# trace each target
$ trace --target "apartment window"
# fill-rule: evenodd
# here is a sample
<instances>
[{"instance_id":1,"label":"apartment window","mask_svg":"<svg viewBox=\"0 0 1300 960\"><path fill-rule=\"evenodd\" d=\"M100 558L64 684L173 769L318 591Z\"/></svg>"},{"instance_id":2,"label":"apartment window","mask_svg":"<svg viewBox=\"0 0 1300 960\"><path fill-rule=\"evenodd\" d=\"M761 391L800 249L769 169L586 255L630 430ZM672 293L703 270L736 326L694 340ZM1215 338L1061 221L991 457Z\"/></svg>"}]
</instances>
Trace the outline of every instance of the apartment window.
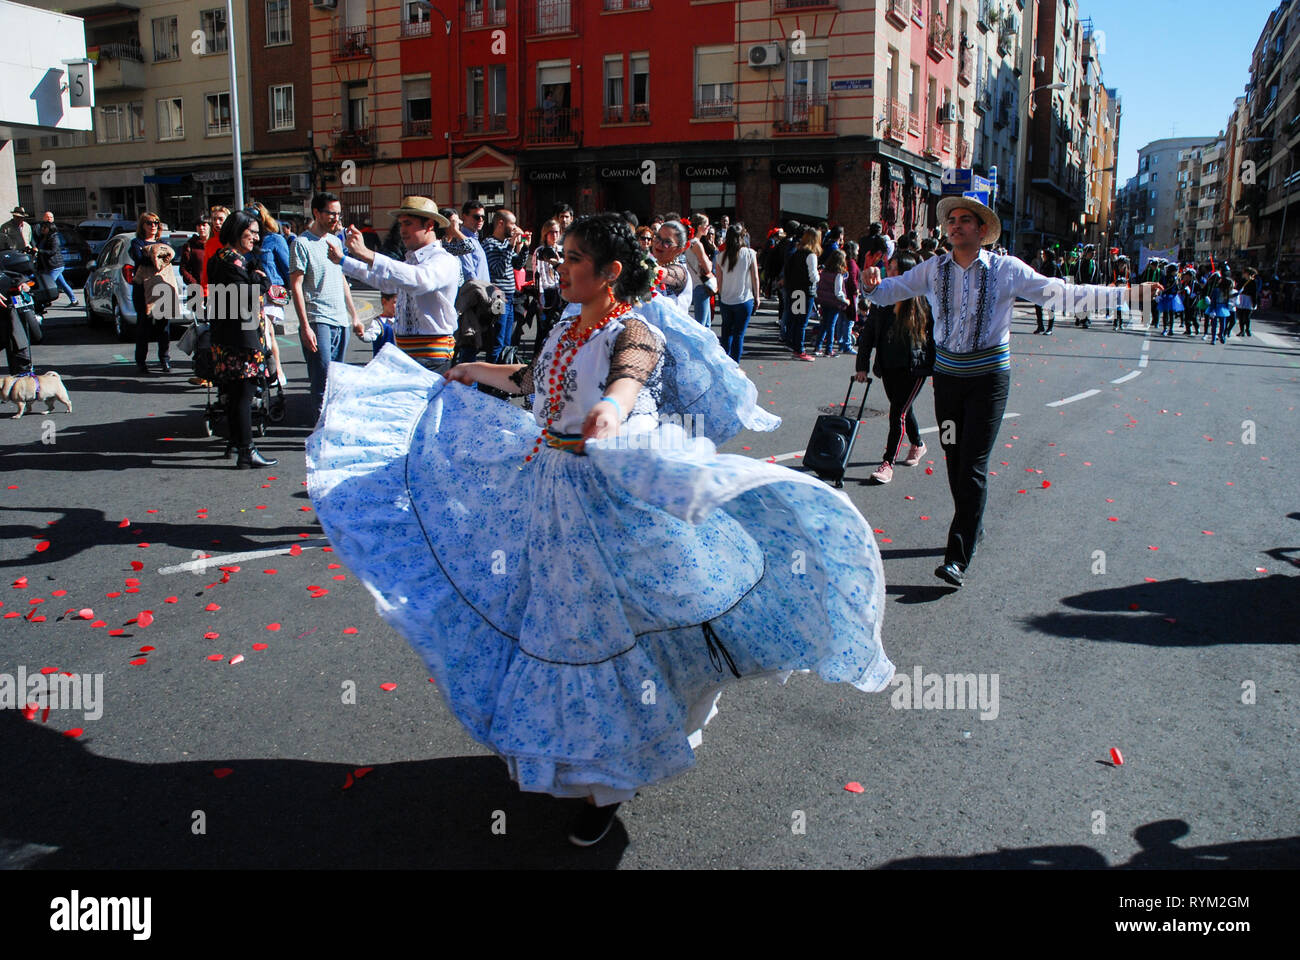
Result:
<instances>
[{"instance_id":1,"label":"apartment window","mask_svg":"<svg viewBox=\"0 0 1300 960\"><path fill-rule=\"evenodd\" d=\"M294 108L294 88L292 84L272 85L269 89L270 127L272 131L293 129L295 125Z\"/></svg>"},{"instance_id":2,"label":"apartment window","mask_svg":"<svg viewBox=\"0 0 1300 960\"><path fill-rule=\"evenodd\" d=\"M507 111L507 71L505 65L496 65L489 68L488 77L489 85L488 92L490 112L491 116L497 119L494 129L505 129L504 118Z\"/></svg>"},{"instance_id":3,"label":"apartment window","mask_svg":"<svg viewBox=\"0 0 1300 960\"><path fill-rule=\"evenodd\" d=\"M223 53L227 51L228 39L225 8L216 8L200 11L200 25L205 46L204 53L209 54Z\"/></svg>"},{"instance_id":4,"label":"apartment window","mask_svg":"<svg viewBox=\"0 0 1300 960\"><path fill-rule=\"evenodd\" d=\"M87 193L84 187L75 188L47 188L42 191L41 207L54 213L56 219L78 219L86 217L88 212ZM23 205L29 208L36 206L29 199Z\"/></svg>"},{"instance_id":5,"label":"apartment window","mask_svg":"<svg viewBox=\"0 0 1300 960\"><path fill-rule=\"evenodd\" d=\"M403 5L402 36L423 36L430 34L430 24L431 10L420 0L408 0Z\"/></svg>"},{"instance_id":6,"label":"apartment window","mask_svg":"<svg viewBox=\"0 0 1300 960\"><path fill-rule=\"evenodd\" d=\"M787 76L787 89L792 100L799 100L809 103L825 103L828 87L828 41L808 41L806 45L807 52L790 61ZM893 70L894 96L897 96L897 59L890 63Z\"/></svg>"},{"instance_id":7,"label":"apartment window","mask_svg":"<svg viewBox=\"0 0 1300 960\"><path fill-rule=\"evenodd\" d=\"M921 69L918 63L911 63L911 85L909 97L909 113L913 116L919 115L921 103L920 98Z\"/></svg>"},{"instance_id":8,"label":"apartment window","mask_svg":"<svg viewBox=\"0 0 1300 960\"><path fill-rule=\"evenodd\" d=\"M161 62L179 59L179 42L177 17L153 18L152 23L153 47L153 62Z\"/></svg>"},{"instance_id":9,"label":"apartment window","mask_svg":"<svg viewBox=\"0 0 1300 960\"><path fill-rule=\"evenodd\" d=\"M625 118L623 107L624 103L623 95L624 89L623 59L621 55L615 55L604 59L603 87L604 93L605 122L615 123L622 122Z\"/></svg>"},{"instance_id":10,"label":"apartment window","mask_svg":"<svg viewBox=\"0 0 1300 960\"><path fill-rule=\"evenodd\" d=\"M486 104L485 72L483 67L469 67L467 71L467 96L466 113L471 118L479 118L484 116Z\"/></svg>"},{"instance_id":11,"label":"apartment window","mask_svg":"<svg viewBox=\"0 0 1300 960\"><path fill-rule=\"evenodd\" d=\"M403 136L428 136L431 132L431 85L430 78L428 76L403 80Z\"/></svg>"},{"instance_id":12,"label":"apartment window","mask_svg":"<svg viewBox=\"0 0 1300 960\"><path fill-rule=\"evenodd\" d=\"M206 136L227 135L231 133L231 121L230 98L229 92L210 94L205 96Z\"/></svg>"},{"instance_id":13,"label":"apartment window","mask_svg":"<svg viewBox=\"0 0 1300 960\"><path fill-rule=\"evenodd\" d=\"M143 106L141 102L132 103L101 106L97 139L98 143L120 143L144 140Z\"/></svg>"},{"instance_id":14,"label":"apartment window","mask_svg":"<svg viewBox=\"0 0 1300 960\"><path fill-rule=\"evenodd\" d=\"M632 108L632 120L648 120L649 53L631 53L629 57L629 61L631 80L630 97Z\"/></svg>"},{"instance_id":15,"label":"apartment window","mask_svg":"<svg viewBox=\"0 0 1300 960\"><path fill-rule=\"evenodd\" d=\"M569 60L540 62L537 67L537 79L538 83L537 98L539 104L545 109L566 109L570 107L571 82L571 64Z\"/></svg>"},{"instance_id":16,"label":"apartment window","mask_svg":"<svg viewBox=\"0 0 1300 960\"><path fill-rule=\"evenodd\" d=\"M344 224L354 224L367 225L371 223L371 190L367 188L343 189L340 197L343 215L342 220Z\"/></svg>"},{"instance_id":17,"label":"apartment window","mask_svg":"<svg viewBox=\"0 0 1300 960\"><path fill-rule=\"evenodd\" d=\"M491 25L503 25L506 21L507 0L466 0L465 7L467 26L473 28Z\"/></svg>"},{"instance_id":18,"label":"apartment window","mask_svg":"<svg viewBox=\"0 0 1300 960\"><path fill-rule=\"evenodd\" d=\"M731 116L735 112L734 100L736 76L736 53L732 46L718 47L703 47L695 49L695 117Z\"/></svg>"},{"instance_id":19,"label":"apartment window","mask_svg":"<svg viewBox=\"0 0 1300 960\"><path fill-rule=\"evenodd\" d=\"M162 141L183 139L185 135L183 120L182 97L157 99L157 119L158 139Z\"/></svg>"},{"instance_id":20,"label":"apartment window","mask_svg":"<svg viewBox=\"0 0 1300 960\"><path fill-rule=\"evenodd\" d=\"M266 45L273 45L288 44L292 42L290 4L289 0L265 0L265 9L267 34Z\"/></svg>"},{"instance_id":21,"label":"apartment window","mask_svg":"<svg viewBox=\"0 0 1300 960\"><path fill-rule=\"evenodd\" d=\"M368 81L350 82L345 87L346 129L350 131L358 131L369 130L369 112Z\"/></svg>"}]
</instances>

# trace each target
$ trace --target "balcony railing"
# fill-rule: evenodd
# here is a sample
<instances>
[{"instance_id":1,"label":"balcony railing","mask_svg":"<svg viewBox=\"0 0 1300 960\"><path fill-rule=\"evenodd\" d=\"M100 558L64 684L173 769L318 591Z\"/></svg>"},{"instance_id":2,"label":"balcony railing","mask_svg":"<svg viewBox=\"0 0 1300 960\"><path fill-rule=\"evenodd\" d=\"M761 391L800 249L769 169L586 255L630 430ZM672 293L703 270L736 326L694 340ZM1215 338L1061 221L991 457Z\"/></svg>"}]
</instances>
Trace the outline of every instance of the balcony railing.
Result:
<instances>
[{"instance_id":1,"label":"balcony railing","mask_svg":"<svg viewBox=\"0 0 1300 960\"><path fill-rule=\"evenodd\" d=\"M909 111L908 120L908 129L910 134L921 135L921 118L920 113Z\"/></svg>"},{"instance_id":2,"label":"balcony railing","mask_svg":"<svg viewBox=\"0 0 1300 960\"><path fill-rule=\"evenodd\" d=\"M497 9L490 0L482 0L475 9L468 9L464 12L466 29L476 29L485 27L506 25L507 17L506 8Z\"/></svg>"},{"instance_id":3,"label":"balcony railing","mask_svg":"<svg viewBox=\"0 0 1300 960\"><path fill-rule=\"evenodd\" d=\"M331 58L333 62L366 59L373 59L371 26L350 26L348 27L335 27L331 32Z\"/></svg>"},{"instance_id":4,"label":"balcony railing","mask_svg":"<svg viewBox=\"0 0 1300 960\"><path fill-rule=\"evenodd\" d=\"M429 36L431 33L431 23L428 19L420 21L414 20L404 20L401 25L401 36L406 37Z\"/></svg>"},{"instance_id":5,"label":"balcony railing","mask_svg":"<svg viewBox=\"0 0 1300 960\"><path fill-rule=\"evenodd\" d=\"M969 166L971 157L971 142L968 140L962 140L958 146L957 161L957 167L962 168Z\"/></svg>"},{"instance_id":6,"label":"balcony railing","mask_svg":"<svg viewBox=\"0 0 1300 960\"><path fill-rule=\"evenodd\" d=\"M477 114L473 115L461 114L460 119L462 134L468 136L481 135L506 131L506 116L502 114Z\"/></svg>"},{"instance_id":7,"label":"balcony railing","mask_svg":"<svg viewBox=\"0 0 1300 960\"><path fill-rule=\"evenodd\" d=\"M98 45L100 59L109 59L128 60L144 63L144 57L140 44L135 41L104 43Z\"/></svg>"},{"instance_id":8,"label":"balcony railing","mask_svg":"<svg viewBox=\"0 0 1300 960\"><path fill-rule=\"evenodd\" d=\"M408 117L403 120L403 137L426 137L431 136L432 124L431 119L413 119Z\"/></svg>"},{"instance_id":9,"label":"balcony railing","mask_svg":"<svg viewBox=\"0 0 1300 960\"><path fill-rule=\"evenodd\" d=\"M977 27L986 32L990 26L998 17L994 0L979 0L976 18Z\"/></svg>"},{"instance_id":10,"label":"balcony railing","mask_svg":"<svg viewBox=\"0 0 1300 960\"><path fill-rule=\"evenodd\" d=\"M932 17L928 33L928 52L932 59L937 61L942 59L944 52L949 51L953 44L953 31L951 27L945 26L942 16L936 13Z\"/></svg>"},{"instance_id":11,"label":"balcony railing","mask_svg":"<svg viewBox=\"0 0 1300 960\"><path fill-rule=\"evenodd\" d=\"M835 0L775 0L774 7L776 12L793 11L818 7L832 7L836 6Z\"/></svg>"},{"instance_id":12,"label":"balcony railing","mask_svg":"<svg viewBox=\"0 0 1300 960\"><path fill-rule=\"evenodd\" d=\"M629 106L622 104L610 104L605 106L603 114L603 123L608 124L637 123L649 122L649 109L647 104L634 104Z\"/></svg>"},{"instance_id":13,"label":"balcony railing","mask_svg":"<svg viewBox=\"0 0 1300 960\"><path fill-rule=\"evenodd\" d=\"M901 29L907 27L907 22L911 15L911 0L887 0L886 17L897 27Z\"/></svg>"},{"instance_id":14,"label":"balcony railing","mask_svg":"<svg viewBox=\"0 0 1300 960\"><path fill-rule=\"evenodd\" d=\"M951 153L953 144L953 135L950 129L945 126L942 130L941 146L944 153Z\"/></svg>"},{"instance_id":15,"label":"balcony railing","mask_svg":"<svg viewBox=\"0 0 1300 960\"><path fill-rule=\"evenodd\" d=\"M580 0L529 0L525 5L525 36L532 37L569 34L575 32L575 25L578 19L578 11L575 9Z\"/></svg>"},{"instance_id":16,"label":"balcony railing","mask_svg":"<svg viewBox=\"0 0 1300 960\"><path fill-rule=\"evenodd\" d=\"M578 141L580 116L578 108L556 108L550 109L537 108L526 111L525 141L532 145L575 145Z\"/></svg>"},{"instance_id":17,"label":"balcony railing","mask_svg":"<svg viewBox=\"0 0 1300 960\"><path fill-rule=\"evenodd\" d=\"M986 113L992 109L993 99L991 89L986 78L981 78L976 85L976 91L973 106L975 110L982 114Z\"/></svg>"},{"instance_id":18,"label":"balcony railing","mask_svg":"<svg viewBox=\"0 0 1300 960\"><path fill-rule=\"evenodd\" d=\"M924 155L932 158L936 158L940 155L942 139L942 134L940 126L932 123L927 126L923 149Z\"/></svg>"},{"instance_id":19,"label":"balcony railing","mask_svg":"<svg viewBox=\"0 0 1300 960\"><path fill-rule=\"evenodd\" d=\"M698 119L729 118L736 116L736 105L734 99L729 98L718 100L695 100L694 105L694 117Z\"/></svg>"},{"instance_id":20,"label":"balcony railing","mask_svg":"<svg viewBox=\"0 0 1300 960\"><path fill-rule=\"evenodd\" d=\"M882 138L900 143L905 142L908 131L908 118L909 114L907 106L897 99L890 98L885 100L885 113L880 134Z\"/></svg>"},{"instance_id":21,"label":"balcony railing","mask_svg":"<svg viewBox=\"0 0 1300 960\"><path fill-rule=\"evenodd\" d=\"M640 9L651 9L651 0L603 0L603 9L606 11L616 11Z\"/></svg>"},{"instance_id":22,"label":"balcony railing","mask_svg":"<svg viewBox=\"0 0 1300 960\"><path fill-rule=\"evenodd\" d=\"M375 156L377 148L376 127L370 127L339 131L335 136L335 143L333 155L335 159L363 159Z\"/></svg>"},{"instance_id":23,"label":"balcony railing","mask_svg":"<svg viewBox=\"0 0 1300 960\"><path fill-rule=\"evenodd\" d=\"M775 117L774 132L778 134L795 134L812 135L833 133L829 102L826 93L784 98L775 98L773 102Z\"/></svg>"}]
</instances>

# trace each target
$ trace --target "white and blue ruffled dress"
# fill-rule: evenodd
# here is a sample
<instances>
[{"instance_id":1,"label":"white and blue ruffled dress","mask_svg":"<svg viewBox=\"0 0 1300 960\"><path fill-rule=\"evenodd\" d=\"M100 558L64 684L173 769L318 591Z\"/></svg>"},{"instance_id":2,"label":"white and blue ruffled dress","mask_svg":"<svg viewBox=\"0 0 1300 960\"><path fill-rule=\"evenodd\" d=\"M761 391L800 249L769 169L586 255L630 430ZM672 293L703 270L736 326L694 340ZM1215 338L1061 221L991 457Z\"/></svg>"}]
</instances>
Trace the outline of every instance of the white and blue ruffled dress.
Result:
<instances>
[{"instance_id":1,"label":"white and blue ruffled dress","mask_svg":"<svg viewBox=\"0 0 1300 960\"><path fill-rule=\"evenodd\" d=\"M619 436L586 443L584 455L546 445L526 464L544 419L542 395L533 414L431 373L389 344L365 367L332 364L322 416L307 445L308 489L321 523L340 557L375 596L378 611L423 657L452 711L473 737L502 757L522 790L612 803L688 769L722 686L739 678L803 670L871 692L885 689L895 672L880 643L885 594L881 558L870 526L845 495L800 472L714 449L741 429L773 430L781 421L757 407L757 390L710 332L659 297L610 323L580 349L565 380L556 431L574 434L604 389L619 338L657 342L643 389ZM543 378L568 320L554 328L532 372Z\"/></svg>"}]
</instances>

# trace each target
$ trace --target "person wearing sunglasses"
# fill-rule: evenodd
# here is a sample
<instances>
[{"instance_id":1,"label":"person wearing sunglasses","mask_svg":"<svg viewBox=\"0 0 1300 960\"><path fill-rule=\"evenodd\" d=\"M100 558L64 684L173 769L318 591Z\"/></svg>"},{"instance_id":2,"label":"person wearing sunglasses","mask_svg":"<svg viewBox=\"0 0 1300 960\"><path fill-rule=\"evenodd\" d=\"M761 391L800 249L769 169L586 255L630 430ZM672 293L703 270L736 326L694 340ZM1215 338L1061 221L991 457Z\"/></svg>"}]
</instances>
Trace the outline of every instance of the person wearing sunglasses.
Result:
<instances>
[{"instance_id":1,"label":"person wearing sunglasses","mask_svg":"<svg viewBox=\"0 0 1300 960\"><path fill-rule=\"evenodd\" d=\"M347 347L349 318L354 332L360 337L365 330L358 317L342 268L330 258L328 248L333 247L341 254L344 248L338 237L342 222L341 202L336 195L327 192L314 195L311 203L313 219L309 227L298 236L290 251L290 283L292 299L299 322L298 329L308 370L313 406L313 421L317 418L324 400L328 363L343 362Z\"/></svg>"},{"instance_id":2,"label":"person wearing sunglasses","mask_svg":"<svg viewBox=\"0 0 1300 960\"><path fill-rule=\"evenodd\" d=\"M170 373L172 369L169 356L170 344L170 326L167 319L156 320L148 313L144 286L140 283L132 282L132 301L136 319L135 329L136 335L135 359L138 373L148 375L151 371L147 364L147 359L150 342L156 340L158 345L158 361L162 373ZM155 213L145 212L138 218L136 236L130 244L130 254L137 276L149 261L147 248L156 243L162 242L161 220Z\"/></svg>"},{"instance_id":3,"label":"person wearing sunglasses","mask_svg":"<svg viewBox=\"0 0 1300 960\"><path fill-rule=\"evenodd\" d=\"M461 212L463 224L460 231L467 237L478 240L486 221L485 207L482 203L475 200L469 200L462 205Z\"/></svg>"}]
</instances>

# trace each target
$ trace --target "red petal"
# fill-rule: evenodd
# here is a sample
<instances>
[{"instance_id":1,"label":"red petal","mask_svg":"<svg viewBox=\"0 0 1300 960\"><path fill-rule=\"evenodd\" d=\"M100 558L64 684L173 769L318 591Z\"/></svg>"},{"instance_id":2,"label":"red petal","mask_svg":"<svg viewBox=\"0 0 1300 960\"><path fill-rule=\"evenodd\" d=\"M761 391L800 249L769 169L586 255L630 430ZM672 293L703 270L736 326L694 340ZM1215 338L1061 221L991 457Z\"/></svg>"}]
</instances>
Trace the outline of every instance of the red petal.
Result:
<instances>
[{"instance_id":1,"label":"red petal","mask_svg":"<svg viewBox=\"0 0 1300 960\"><path fill-rule=\"evenodd\" d=\"M121 528L130 527L130 519L125 518L117 525Z\"/></svg>"},{"instance_id":2,"label":"red petal","mask_svg":"<svg viewBox=\"0 0 1300 960\"><path fill-rule=\"evenodd\" d=\"M108 634L111 636L119 636L124 634L126 630L119 628L108 630Z\"/></svg>"},{"instance_id":3,"label":"red petal","mask_svg":"<svg viewBox=\"0 0 1300 960\"><path fill-rule=\"evenodd\" d=\"M302 552L302 548L300 544L295 544L290 547L289 554L292 556L299 556Z\"/></svg>"},{"instance_id":4,"label":"red petal","mask_svg":"<svg viewBox=\"0 0 1300 960\"><path fill-rule=\"evenodd\" d=\"M380 689L390 692L396 688L398 684L391 682L387 682L380 685Z\"/></svg>"},{"instance_id":5,"label":"red petal","mask_svg":"<svg viewBox=\"0 0 1300 960\"><path fill-rule=\"evenodd\" d=\"M1156 578L1148 577L1144 577L1145 582L1154 583L1159 581Z\"/></svg>"},{"instance_id":6,"label":"red petal","mask_svg":"<svg viewBox=\"0 0 1300 960\"><path fill-rule=\"evenodd\" d=\"M230 665L234 665L240 663L245 659L243 655L236 655L229 660Z\"/></svg>"},{"instance_id":7,"label":"red petal","mask_svg":"<svg viewBox=\"0 0 1300 960\"><path fill-rule=\"evenodd\" d=\"M925 472L927 475L931 475L935 472L934 471L932 467L926 467Z\"/></svg>"},{"instance_id":8,"label":"red petal","mask_svg":"<svg viewBox=\"0 0 1300 960\"><path fill-rule=\"evenodd\" d=\"M47 675L59 672L57 667L43 667L40 671L40 674Z\"/></svg>"},{"instance_id":9,"label":"red petal","mask_svg":"<svg viewBox=\"0 0 1300 960\"><path fill-rule=\"evenodd\" d=\"M51 592L51 596L57 597L61 597L66 595L69 592L65 590L55 590Z\"/></svg>"},{"instance_id":10,"label":"red petal","mask_svg":"<svg viewBox=\"0 0 1300 960\"><path fill-rule=\"evenodd\" d=\"M858 782L854 781L845 784L844 789L849 792L860 794L864 792L864 787Z\"/></svg>"},{"instance_id":11,"label":"red petal","mask_svg":"<svg viewBox=\"0 0 1300 960\"><path fill-rule=\"evenodd\" d=\"M282 624L278 622L274 622L266 625L266 629L270 631L277 631L281 629Z\"/></svg>"},{"instance_id":12,"label":"red petal","mask_svg":"<svg viewBox=\"0 0 1300 960\"><path fill-rule=\"evenodd\" d=\"M63 732L63 736L73 738L81 736L84 732L83 728L72 728Z\"/></svg>"},{"instance_id":13,"label":"red petal","mask_svg":"<svg viewBox=\"0 0 1300 960\"><path fill-rule=\"evenodd\" d=\"M1112 760L1115 765L1123 765L1124 761L1121 753L1118 748L1110 748L1110 755Z\"/></svg>"},{"instance_id":14,"label":"red petal","mask_svg":"<svg viewBox=\"0 0 1300 960\"><path fill-rule=\"evenodd\" d=\"M1135 611L1139 609L1139 605L1136 603L1129 603L1129 610Z\"/></svg>"},{"instance_id":15,"label":"red petal","mask_svg":"<svg viewBox=\"0 0 1300 960\"><path fill-rule=\"evenodd\" d=\"M101 628L107 625L105 621L101 620L96 620L91 623L92 628Z\"/></svg>"},{"instance_id":16,"label":"red petal","mask_svg":"<svg viewBox=\"0 0 1300 960\"><path fill-rule=\"evenodd\" d=\"M1205 535L1214 535L1214 532L1209 530L1204 530L1201 532Z\"/></svg>"},{"instance_id":17,"label":"red petal","mask_svg":"<svg viewBox=\"0 0 1300 960\"><path fill-rule=\"evenodd\" d=\"M49 549L50 543L47 541L42 541L37 543L35 547L36 552L43 552Z\"/></svg>"},{"instance_id":18,"label":"red petal","mask_svg":"<svg viewBox=\"0 0 1300 960\"><path fill-rule=\"evenodd\" d=\"M1107 519L1112 522L1118 522L1118 518L1116 517L1108 517Z\"/></svg>"},{"instance_id":19,"label":"red petal","mask_svg":"<svg viewBox=\"0 0 1300 960\"><path fill-rule=\"evenodd\" d=\"M333 569L337 569L341 568L341 564L335 563L330 563L327 568L332 570Z\"/></svg>"},{"instance_id":20,"label":"red petal","mask_svg":"<svg viewBox=\"0 0 1300 960\"><path fill-rule=\"evenodd\" d=\"M252 649L256 651L260 651L268 649L268 644L259 642L252 645Z\"/></svg>"},{"instance_id":21,"label":"red petal","mask_svg":"<svg viewBox=\"0 0 1300 960\"><path fill-rule=\"evenodd\" d=\"M205 610L210 612L214 612L221 609L220 605L216 604L215 602L211 602L205 606Z\"/></svg>"},{"instance_id":22,"label":"red petal","mask_svg":"<svg viewBox=\"0 0 1300 960\"><path fill-rule=\"evenodd\" d=\"M273 575L279 572L275 569L265 569L263 574Z\"/></svg>"},{"instance_id":23,"label":"red petal","mask_svg":"<svg viewBox=\"0 0 1300 960\"><path fill-rule=\"evenodd\" d=\"M140 627L148 627L153 621L153 616L146 611L138 615L137 622Z\"/></svg>"},{"instance_id":24,"label":"red petal","mask_svg":"<svg viewBox=\"0 0 1300 960\"><path fill-rule=\"evenodd\" d=\"M29 622L45 622L46 618L43 614L29 617Z\"/></svg>"},{"instance_id":25,"label":"red petal","mask_svg":"<svg viewBox=\"0 0 1300 960\"><path fill-rule=\"evenodd\" d=\"M169 597L165 598L164 602L169 604L173 604L178 602L178 597L174 596Z\"/></svg>"},{"instance_id":26,"label":"red petal","mask_svg":"<svg viewBox=\"0 0 1300 960\"><path fill-rule=\"evenodd\" d=\"M148 663L147 658L143 657L139 657L139 658L129 661L130 665L144 665Z\"/></svg>"},{"instance_id":27,"label":"red petal","mask_svg":"<svg viewBox=\"0 0 1300 960\"><path fill-rule=\"evenodd\" d=\"M90 620L94 620L94 614L92 608L84 608L78 611L78 616L83 619Z\"/></svg>"},{"instance_id":28,"label":"red petal","mask_svg":"<svg viewBox=\"0 0 1300 960\"><path fill-rule=\"evenodd\" d=\"M203 638L206 640L214 640L219 638L220 634L216 632L210 632L205 633Z\"/></svg>"},{"instance_id":29,"label":"red petal","mask_svg":"<svg viewBox=\"0 0 1300 960\"><path fill-rule=\"evenodd\" d=\"M346 775L346 779L341 789L347 789L353 786L354 780L353 776L350 772Z\"/></svg>"},{"instance_id":30,"label":"red petal","mask_svg":"<svg viewBox=\"0 0 1300 960\"><path fill-rule=\"evenodd\" d=\"M213 770L213 776L219 779L226 777L234 772L232 768L218 768Z\"/></svg>"},{"instance_id":31,"label":"red petal","mask_svg":"<svg viewBox=\"0 0 1300 960\"><path fill-rule=\"evenodd\" d=\"M354 627L348 627L343 630L343 634L355 634L358 632L358 628Z\"/></svg>"},{"instance_id":32,"label":"red petal","mask_svg":"<svg viewBox=\"0 0 1300 960\"><path fill-rule=\"evenodd\" d=\"M212 661L221 661L225 659L225 656L221 654L211 654L213 655L208 655L207 660Z\"/></svg>"},{"instance_id":33,"label":"red petal","mask_svg":"<svg viewBox=\"0 0 1300 960\"><path fill-rule=\"evenodd\" d=\"M136 560L138 561L131 561L130 564L132 570L139 571L143 570L144 565L143 562Z\"/></svg>"},{"instance_id":34,"label":"red petal","mask_svg":"<svg viewBox=\"0 0 1300 960\"><path fill-rule=\"evenodd\" d=\"M1051 482L1046 480L1042 481L1042 489L1051 488Z\"/></svg>"},{"instance_id":35,"label":"red petal","mask_svg":"<svg viewBox=\"0 0 1300 960\"><path fill-rule=\"evenodd\" d=\"M138 652L145 653L150 652L155 650L155 647L151 645L145 645L140 648Z\"/></svg>"},{"instance_id":36,"label":"red petal","mask_svg":"<svg viewBox=\"0 0 1300 960\"><path fill-rule=\"evenodd\" d=\"M359 779L363 778L368 773L373 771L373 767L368 766L355 769L353 772L356 778Z\"/></svg>"},{"instance_id":37,"label":"red petal","mask_svg":"<svg viewBox=\"0 0 1300 960\"><path fill-rule=\"evenodd\" d=\"M23 713L24 717L29 720L33 720L39 708L37 704L29 704L24 707Z\"/></svg>"},{"instance_id":38,"label":"red petal","mask_svg":"<svg viewBox=\"0 0 1300 960\"><path fill-rule=\"evenodd\" d=\"M342 581L346 579L345 575L340 574L338 575L334 575L333 579L337 581Z\"/></svg>"}]
</instances>

